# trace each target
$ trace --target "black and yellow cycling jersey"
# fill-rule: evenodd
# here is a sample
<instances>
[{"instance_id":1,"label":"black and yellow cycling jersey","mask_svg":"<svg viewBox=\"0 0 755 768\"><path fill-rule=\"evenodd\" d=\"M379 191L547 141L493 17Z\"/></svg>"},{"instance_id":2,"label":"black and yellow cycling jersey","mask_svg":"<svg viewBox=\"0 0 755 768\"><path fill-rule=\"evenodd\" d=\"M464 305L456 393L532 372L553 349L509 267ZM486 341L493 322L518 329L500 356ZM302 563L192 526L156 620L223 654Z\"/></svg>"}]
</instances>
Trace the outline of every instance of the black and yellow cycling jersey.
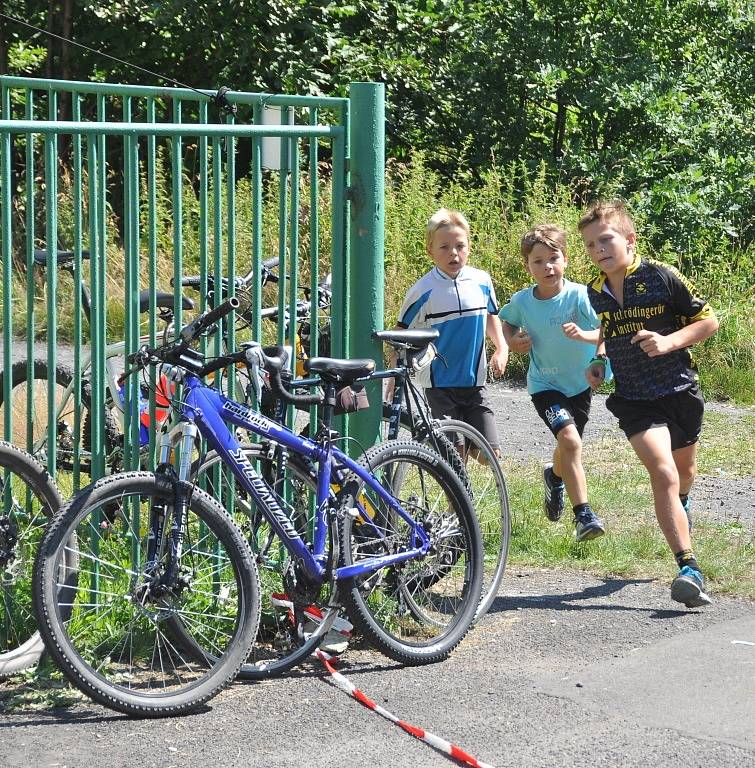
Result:
<instances>
[{"instance_id":1,"label":"black and yellow cycling jersey","mask_svg":"<svg viewBox=\"0 0 755 768\"><path fill-rule=\"evenodd\" d=\"M696 296L690 283L673 267L637 256L626 272L622 307L611 292L604 272L588 284L588 295L593 308L600 319L607 352L614 373L617 395L634 400L650 400L686 390L695 385L698 379L697 369L687 348L664 355L650 358L637 344L632 344L631 340L637 332L644 329L664 335L668 335L693 322L713 316L713 311L706 301Z\"/></svg>"}]
</instances>

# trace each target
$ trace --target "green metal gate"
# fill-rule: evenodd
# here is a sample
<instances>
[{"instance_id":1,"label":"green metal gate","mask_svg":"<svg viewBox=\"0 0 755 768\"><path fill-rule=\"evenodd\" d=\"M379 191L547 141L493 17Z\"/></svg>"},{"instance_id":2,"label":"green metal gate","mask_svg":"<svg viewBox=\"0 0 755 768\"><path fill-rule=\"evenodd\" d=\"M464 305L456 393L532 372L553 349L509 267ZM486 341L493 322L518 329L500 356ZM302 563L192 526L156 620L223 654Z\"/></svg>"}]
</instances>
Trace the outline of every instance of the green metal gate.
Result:
<instances>
[{"instance_id":1,"label":"green metal gate","mask_svg":"<svg viewBox=\"0 0 755 768\"><path fill-rule=\"evenodd\" d=\"M383 88L377 83L353 83L348 99L227 92L220 99L211 91L0 77L0 214L2 261L2 437L43 453L51 473L64 466L72 478L64 493L78 486L82 466L94 478L104 474L108 435L122 396L123 467L139 466L139 382L133 376L119 387L121 361L145 340L154 345L160 334L155 295L158 289L172 293L176 327L184 321L180 281L185 274L199 274L196 310L206 309L208 279L228 278L228 295L233 295L236 276L260 273L263 260L277 256L280 279L274 296L254 279L249 297L249 337L296 346L296 322L267 329L259 313L266 302L296 318L296 303L305 287L313 298L325 273L332 272L332 356L379 357L383 352L370 338L370 331L383 325ZM352 425L352 435L370 445L378 431L380 393L372 392L372 409ZM263 143L278 137L277 169L263 168ZM14 383L26 387L25 408L14 408ZM147 319L140 323L139 290L150 295ZM61 404L48 394L57 387L70 406L61 419ZM318 316L313 311L312 354L317 354ZM266 112L278 109L278 125L267 124ZM229 344L237 343L233 321L226 330ZM91 317L85 318L86 291L91 295ZM65 263L56 265L59 251L71 251ZM151 393L148 408L154 424L155 394ZM47 397L42 415L32 409ZM154 437L151 433L149 456L154 460ZM219 349L219 335L207 350Z\"/></svg>"}]
</instances>

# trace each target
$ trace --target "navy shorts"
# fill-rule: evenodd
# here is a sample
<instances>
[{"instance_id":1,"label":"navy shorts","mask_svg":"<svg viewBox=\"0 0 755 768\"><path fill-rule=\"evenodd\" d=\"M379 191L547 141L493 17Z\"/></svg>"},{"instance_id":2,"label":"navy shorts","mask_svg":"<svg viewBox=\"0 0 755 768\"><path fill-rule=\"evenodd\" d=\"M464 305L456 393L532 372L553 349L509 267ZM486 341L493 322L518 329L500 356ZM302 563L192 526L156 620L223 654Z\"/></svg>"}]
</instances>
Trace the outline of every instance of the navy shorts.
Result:
<instances>
[{"instance_id":1,"label":"navy shorts","mask_svg":"<svg viewBox=\"0 0 755 768\"><path fill-rule=\"evenodd\" d=\"M592 390L588 388L582 392L570 397L556 390L547 390L535 393L531 397L533 403L540 416L555 436L567 425L574 424L581 438L589 417L592 395Z\"/></svg>"}]
</instances>

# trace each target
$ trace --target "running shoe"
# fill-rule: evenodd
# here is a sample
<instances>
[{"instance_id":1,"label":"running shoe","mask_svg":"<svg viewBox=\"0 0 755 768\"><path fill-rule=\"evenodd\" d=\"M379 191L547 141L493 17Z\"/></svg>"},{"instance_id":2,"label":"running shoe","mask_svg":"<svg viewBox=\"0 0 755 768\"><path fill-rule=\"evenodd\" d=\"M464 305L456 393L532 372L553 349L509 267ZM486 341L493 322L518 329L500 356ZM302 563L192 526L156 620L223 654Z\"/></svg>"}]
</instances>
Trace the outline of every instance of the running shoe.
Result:
<instances>
[{"instance_id":1,"label":"running shoe","mask_svg":"<svg viewBox=\"0 0 755 768\"><path fill-rule=\"evenodd\" d=\"M687 517L689 530L691 532L693 527L691 511L691 504L689 496L681 502L685 513Z\"/></svg>"},{"instance_id":2,"label":"running shoe","mask_svg":"<svg viewBox=\"0 0 755 768\"><path fill-rule=\"evenodd\" d=\"M543 478L545 489L544 506L546 515L548 519L554 522L558 521L562 517L564 510L564 497L565 487L563 481L555 484L552 466L552 462L545 465L543 472Z\"/></svg>"},{"instance_id":3,"label":"running shoe","mask_svg":"<svg viewBox=\"0 0 755 768\"><path fill-rule=\"evenodd\" d=\"M673 600L682 603L689 608L695 608L705 606L711 604L712 600L704 591L705 586L703 576L700 571L689 566L684 566L672 583L671 588L671 596Z\"/></svg>"},{"instance_id":4,"label":"running shoe","mask_svg":"<svg viewBox=\"0 0 755 768\"><path fill-rule=\"evenodd\" d=\"M602 536L605 532L605 528L602 522L589 507L574 514L575 530L575 536L577 541L582 541L594 539Z\"/></svg>"}]
</instances>

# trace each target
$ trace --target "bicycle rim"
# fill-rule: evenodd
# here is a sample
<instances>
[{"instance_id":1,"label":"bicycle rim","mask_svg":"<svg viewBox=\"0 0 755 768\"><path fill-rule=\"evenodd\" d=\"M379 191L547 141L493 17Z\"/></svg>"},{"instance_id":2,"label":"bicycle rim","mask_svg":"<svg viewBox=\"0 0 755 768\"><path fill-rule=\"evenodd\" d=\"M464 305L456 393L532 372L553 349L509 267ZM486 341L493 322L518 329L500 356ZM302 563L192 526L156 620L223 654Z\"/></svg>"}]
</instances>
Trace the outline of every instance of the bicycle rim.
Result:
<instances>
[{"instance_id":1,"label":"bicycle rim","mask_svg":"<svg viewBox=\"0 0 755 768\"><path fill-rule=\"evenodd\" d=\"M176 578L160 584L168 568L165 548L152 563L146 563L152 504L164 507L171 522L173 491L158 482L153 474L135 472L107 477L82 490L59 514L42 543L35 573L35 606L42 634L54 660L74 684L100 703L126 713L150 717L191 712L224 687L234 677L253 640L259 616L257 571L241 535L221 508L200 490L192 494L184 528L183 546ZM213 663L189 657L174 638L175 624L215 653ZM71 550L78 559L78 569L66 571L61 565ZM70 543L74 533L79 543ZM57 575L66 572L62 582Z\"/></svg>"},{"instance_id":2,"label":"bicycle rim","mask_svg":"<svg viewBox=\"0 0 755 768\"><path fill-rule=\"evenodd\" d=\"M388 442L369 451L363 460L383 486L395 494L406 511L421 523L430 536L432 546L426 554L367 575L353 578L343 583L344 601L351 619L375 646L395 660L410 664L427 663L444 659L466 634L479 602L481 583L481 564L479 533L465 490L451 470L433 451L415 442ZM377 492L353 478L348 485L343 514L342 559L344 565L355 565L374 557L401 552L413 546L410 526L387 506Z\"/></svg>"},{"instance_id":3,"label":"bicycle rim","mask_svg":"<svg viewBox=\"0 0 755 768\"><path fill-rule=\"evenodd\" d=\"M30 456L9 444L0 441L0 618L0 677L17 673L36 664L43 650L43 642L37 630L32 604L32 577L34 557L50 515L63 505L58 492L44 468ZM73 556L68 556L65 566L74 566Z\"/></svg>"},{"instance_id":4,"label":"bicycle rim","mask_svg":"<svg viewBox=\"0 0 755 768\"><path fill-rule=\"evenodd\" d=\"M496 598L505 570L510 540L511 526L509 502L505 478L495 453L485 438L478 430L459 420L442 419L433 423L434 430L446 436L455 445L464 446L463 450L467 481L475 513L479 524L483 548L483 585L481 601L475 618L483 617Z\"/></svg>"}]
</instances>

